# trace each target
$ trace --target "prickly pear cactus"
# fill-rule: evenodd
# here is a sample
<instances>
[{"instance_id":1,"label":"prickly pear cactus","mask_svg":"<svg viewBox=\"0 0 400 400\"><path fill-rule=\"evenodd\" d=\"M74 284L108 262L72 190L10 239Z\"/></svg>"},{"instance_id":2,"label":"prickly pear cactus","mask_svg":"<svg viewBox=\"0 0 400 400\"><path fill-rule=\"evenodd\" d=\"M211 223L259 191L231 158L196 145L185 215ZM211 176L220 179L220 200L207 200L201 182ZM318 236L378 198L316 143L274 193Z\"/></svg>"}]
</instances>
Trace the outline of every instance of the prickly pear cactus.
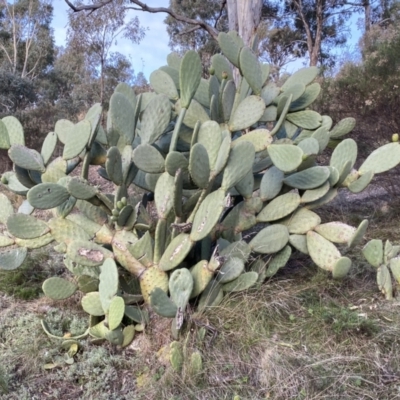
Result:
<instances>
[{"instance_id":1,"label":"prickly pear cactus","mask_svg":"<svg viewBox=\"0 0 400 400\"><path fill-rule=\"evenodd\" d=\"M0 237L0 269L13 270L22 264L29 250L54 242L56 251L63 253L65 265L73 279L51 278L43 283L44 294L56 300L66 298L78 291L83 292L82 307L90 316L88 332L93 338L124 346L133 339L136 330L142 330L147 318L145 307L149 306L161 316L172 319L172 333L177 337L186 317L187 308L196 303L201 310L218 305L226 294L247 289L262 282L285 266L294 250L308 254L318 267L332 272L333 278L343 278L351 267L350 259L343 257L338 247L352 247L362 239L368 224L365 220L357 228L338 222L323 223L315 210L332 200L344 188L356 193L365 189L374 175L388 170L400 163L400 144L396 140L376 149L356 171L357 145L353 139L344 138L355 126L354 118L346 118L332 128L332 119L308 108L319 95L320 85L313 82L319 71L315 67L300 69L280 87L269 79L269 66L261 63L233 32L219 34L221 53L212 57L209 80L201 77L202 66L197 52L189 51L181 59L175 54L167 58L169 63L151 74L150 81L154 91L136 96L128 84L118 84L110 100L106 127L100 124L103 110L99 104L93 106L78 124L60 119L46 138L40 152L25 147L23 128L14 117L5 117L0 132L0 146L7 149L15 167L0 178L4 187L26 199L21 207L15 211L5 195L0 195L0 222L7 227ZM114 184L116 190L107 194L88 180L90 168L96 168L99 175ZM332 140L339 141L327 166L317 165L316 159ZM244 241L241 234L260 222L266 225L249 241ZM35 217L35 209L50 209L53 217L45 222ZM263 254L268 263L260 259L248 266L251 253ZM231 65L239 69L239 79L235 83ZM143 196L133 194L135 186L147 191ZM56 145L62 145L62 156L54 156ZM389 272L381 272L381 283ZM390 267L397 271L394 260ZM78 168L80 174L70 174Z\"/></svg>"},{"instance_id":2,"label":"prickly pear cactus","mask_svg":"<svg viewBox=\"0 0 400 400\"><path fill-rule=\"evenodd\" d=\"M400 245L394 245L388 240L383 244L382 240L374 239L368 242L363 248L362 252L367 262L377 270L377 282L379 290L384 294L386 299L389 300L393 299L396 291L393 285L393 279L397 285L400 284Z\"/></svg>"}]
</instances>

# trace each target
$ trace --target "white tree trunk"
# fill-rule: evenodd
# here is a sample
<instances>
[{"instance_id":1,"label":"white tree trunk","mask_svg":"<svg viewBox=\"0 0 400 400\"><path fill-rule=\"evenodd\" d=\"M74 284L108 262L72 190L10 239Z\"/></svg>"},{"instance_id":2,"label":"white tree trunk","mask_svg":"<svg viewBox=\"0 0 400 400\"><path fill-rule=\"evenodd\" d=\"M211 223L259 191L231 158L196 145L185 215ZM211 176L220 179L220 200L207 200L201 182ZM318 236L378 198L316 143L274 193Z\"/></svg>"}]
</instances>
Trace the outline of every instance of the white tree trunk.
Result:
<instances>
[{"instance_id":1,"label":"white tree trunk","mask_svg":"<svg viewBox=\"0 0 400 400\"><path fill-rule=\"evenodd\" d=\"M229 26L229 30L236 30L242 38L246 46L251 46L252 42L261 19L261 12L263 1L261 0L227 0Z\"/></svg>"}]
</instances>

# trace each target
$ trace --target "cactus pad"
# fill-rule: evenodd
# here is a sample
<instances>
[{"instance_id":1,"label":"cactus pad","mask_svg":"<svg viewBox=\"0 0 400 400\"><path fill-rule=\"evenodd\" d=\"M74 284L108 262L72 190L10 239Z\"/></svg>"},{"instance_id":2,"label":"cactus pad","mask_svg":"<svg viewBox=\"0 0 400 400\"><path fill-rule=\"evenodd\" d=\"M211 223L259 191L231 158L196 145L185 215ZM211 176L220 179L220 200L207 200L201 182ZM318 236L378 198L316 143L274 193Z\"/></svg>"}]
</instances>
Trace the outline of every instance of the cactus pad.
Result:
<instances>
[{"instance_id":1,"label":"cactus pad","mask_svg":"<svg viewBox=\"0 0 400 400\"><path fill-rule=\"evenodd\" d=\"M374 239L373 239L366 244L362 250L362 252L365 258L368 262L369 264L376 268L378 268L383 262L384 261L383 256L383 245L382 240Z\"/></svg>"},{"instance_id":2,"label":"cactus pad","mask_svg":"<svg viewBox=\"0 0 400 400\"><path fill-rule=\"evenodd\" d=\"M287 227L283 225L278 224L274 224L267 227L263 229L250 241L249 245L253 252L254 251L263 254L270 254L275 253L281 250L287 244L289 239L289 235Z\"/></svg>"},{"instance_id":3,"label":"cactus pad","mask_svg":"<svg viewBox=\"0 0 400 400\"><path fill-rule=\"evenodd\" d=\"M42 288L46 296L54 300L62 300L68 298L74 294L77 290L77 286L73 283L66 280L62 278L57 277L53 277L44 281Z\"/></svg>"},{"instance_id":4,"label":"cactus pad","mask_svg":"<svg viewBox=\"0 0 400 400\"><path fill-rule=\"evenodd\" d=\"M293 212L299 206L301 199L297 193L290 192L283 195L279 196L274 199L263 208L257 217L257 222L268 222L277 220L285 217Z\"/></svg>"},{"instance_id":5,"label":"cactus pad","mask_svg":"<svg viewBox=\"0 0 400 400\"><path fill-rule=\"evenodd\" d=\"M315 264L321 268L325 270L332 271L335 264L341 257L341 255L339 251L334 244L326 239L322 236L315 232L309 231L307 234L307 247L310 255Z\"/></svg>"},{"instance_id":6,"label":"cactus pad","mask_svg":"<svg viewBox=\"0 0 400 400\"><path fill-rule=\"evenodd\" d=\"M27 248L23 247L19 247L21 248L16 248L6 251L0 252L0 270L14 270L21 266L25 259L27 255Z\"/></svg>"}]
</instances>

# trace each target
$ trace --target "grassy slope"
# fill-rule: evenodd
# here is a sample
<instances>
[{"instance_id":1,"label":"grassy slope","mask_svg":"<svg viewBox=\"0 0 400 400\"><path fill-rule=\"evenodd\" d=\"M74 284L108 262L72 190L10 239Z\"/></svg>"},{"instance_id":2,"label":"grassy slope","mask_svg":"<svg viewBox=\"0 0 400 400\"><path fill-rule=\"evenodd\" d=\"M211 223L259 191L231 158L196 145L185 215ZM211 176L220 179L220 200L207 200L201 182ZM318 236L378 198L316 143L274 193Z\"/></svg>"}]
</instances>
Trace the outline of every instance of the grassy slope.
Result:
<instances>
[{"instance_id":1,"label":"grassy slope","mask_svg":"<svg viewBox=\"0 0 400 400\"><path fill-rule=\"evenodd\" d=\"M107 345L96 346L84 341L73 365L64 364L61 368L44 370L45 363L60 362L65 352L43 334L39 318L45 316L54 324L65 321L59 333L79 333L85 329L86 318L79 308L79 296L58 304L39 297L28 302L4 294L5 288L0 286L0 391L4 392L0 399L52 399L61 398L106 399L232 399L237 395L242 399L393 399L400 397L400 317L398 311L399 301L388 302L383 299L376 287L374 270L360 258L360 247L349 255L355 262L349 277L341 282L334 281L323 271L319 270L305 257L299 256L262 287L230 297L220 306L202 315L192 314L188 328L181 340L185 357L183 368L180 373L175 372L159 350L171 342L168 323L153 316L146 332L137 335L131 345L123 350ZM399 222L395 205L390 205L382 211L378 206L367 212L365 204L351 210L336 207L327 209L324 220L343 219L344 215L349 215L347 222L355 224L365 217L373 216L367 238L382 237L396 241L399 236ZM193 371L188 360L194 351L200 351L203 358L203 371L199 373ZM206 331L204 340L198 340L199 332Z\"/></svg>"}]
</instances>

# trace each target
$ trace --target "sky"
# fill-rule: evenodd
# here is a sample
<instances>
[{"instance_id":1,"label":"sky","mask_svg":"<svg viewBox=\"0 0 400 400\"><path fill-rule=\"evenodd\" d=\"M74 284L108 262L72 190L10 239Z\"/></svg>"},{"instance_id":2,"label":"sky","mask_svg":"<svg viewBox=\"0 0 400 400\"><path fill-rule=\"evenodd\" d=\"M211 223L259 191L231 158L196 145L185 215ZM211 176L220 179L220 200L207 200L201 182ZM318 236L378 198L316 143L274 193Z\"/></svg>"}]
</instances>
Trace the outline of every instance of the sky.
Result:
<instances>
[{"instance_id":1,"label":"sky","mask_svg":"<svg viewBox=\"0 0 400 400\"><path fill-rule=\"evenodd\" d=\"M129 41L122 38L118 39L118 45L113 47L110 51L117 51L123 54L130 59L133 68L136 75L142 71L147 79L151 72L166 64L166 57L171 51L168 45L169 39L164 22L166 14L162 13L157 13L153 14L145 12L131 10L129 15L133 17L137 15L143 28L147 28L145 37L140 44L134 44ZM68 6L64 0L53 0L54 11L53 26L56 45L61 46L65 45L68 19L67 16ZM354 52L356 48L360 35L357 21L361 15L355 15L349 22L348 42L346 47L338 50L339 55ZM301 59L289 64L286 68L287 72L292 73L306 64L306 60ZM146 0L146 4L151 7L168 7L170 0Z\"/></svg>"},{"instance_id":2,"label":"sky","mask_svg":"<svg viewBox=\"0 0 400 400\"><path fill-rule=\"evenodd\" d=\"M148 28L145 37L140 44L134 44L122 38L117 39L118 45L113 47L110 51L117 51L123 54L130 59L133 68L136 74L143 72L148 79L151 72L166 64L166 60L167 56L171 51L168 45L169 39L164 22L166 14L162 13L152 14L145 12L130 10L129 14L131 17L138 16L141 24L144 28ZM53 0L54 16L52 24L54 31L56 45L61 46L65 45L68 21L67 12L70 9L64 0ZM170 0L147 0L146 4L151 7L168 7Z\"/></svg>"}]
</instances>

